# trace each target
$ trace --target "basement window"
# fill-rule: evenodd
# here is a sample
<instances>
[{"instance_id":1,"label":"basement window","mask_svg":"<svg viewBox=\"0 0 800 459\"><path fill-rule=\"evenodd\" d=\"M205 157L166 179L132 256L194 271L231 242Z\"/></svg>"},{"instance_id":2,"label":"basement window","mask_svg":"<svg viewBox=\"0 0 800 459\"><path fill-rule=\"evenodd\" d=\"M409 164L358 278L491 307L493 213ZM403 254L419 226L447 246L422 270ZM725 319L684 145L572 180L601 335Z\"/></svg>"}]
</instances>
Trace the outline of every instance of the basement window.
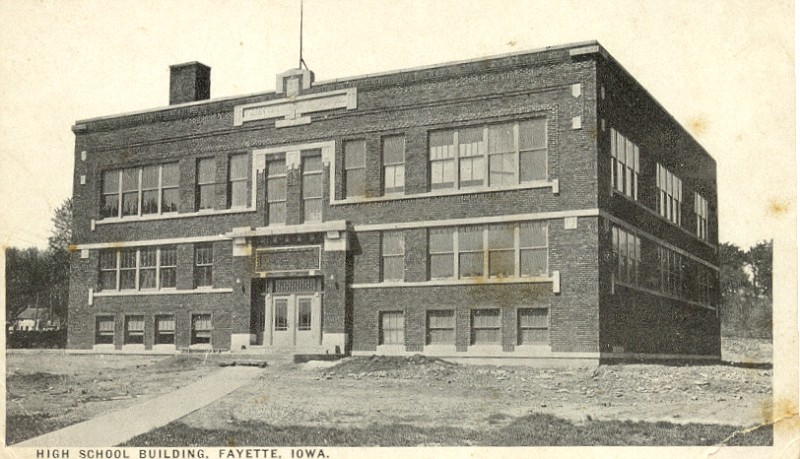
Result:
<instances>
[{"instance_id":1,"label":"basement window","mask_svg":"<svg viewBox=\"0 0 800 459\"><path fill-rule=\"evenodd\" d=\"M202 344L211 344L211 335L212 329L211 318L211 314L193 314L191 318L191 345Z\"/></svg>"},{"instance_id":2,"label":"basement window","mask_svg":"<svg viewBox=\"0 0 800 459\"><path fill-rule=\"evenodd\" d=\"M125 329L124 344L144 344L144 317L140 315L135 316L125 316Z\"/></svg>"},{"instance_id":3,"label":"basement window","mask_svg":"<svg viewBox=\"0 0 800 459\"><path fill-rule=\"evenodd\" d=\"M96 325L95 344L114 344L115 328L114 316L100 316L96 318Z\"/></svg>"},{"instance_id":4,"label":"basement window","mask_svg":"<svg viewBox=\"0 0 800 459\"><path fill-rule=\"evenodd\" d=\"M155 323L154 344L158 345L161 344L175 344L175 318L171 315L159 315L155 317Z\"/></svg>"}]
</instances>

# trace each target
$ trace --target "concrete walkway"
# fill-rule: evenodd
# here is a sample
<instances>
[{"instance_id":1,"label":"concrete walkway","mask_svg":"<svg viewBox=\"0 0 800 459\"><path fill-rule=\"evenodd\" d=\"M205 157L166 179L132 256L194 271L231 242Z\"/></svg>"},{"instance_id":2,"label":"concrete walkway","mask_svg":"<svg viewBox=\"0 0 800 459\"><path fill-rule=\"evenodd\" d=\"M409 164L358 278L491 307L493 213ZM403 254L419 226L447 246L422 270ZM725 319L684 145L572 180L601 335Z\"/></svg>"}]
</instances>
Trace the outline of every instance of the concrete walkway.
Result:
<instances>
[{"instance_id":1,"label":"concrete walkway","mask_svg":"<svg viewBox=\"0 0 800 459\"><path fill-rule=\"evenodd\" d=\"M104 415L37 437L12 445L16 447L109 447L117 445L139 435L160 427L201 408L245 385L263 372L261 368L236 366L238 367L226 367L187 386L165 395Z\"/></svg>"}]
</instances>

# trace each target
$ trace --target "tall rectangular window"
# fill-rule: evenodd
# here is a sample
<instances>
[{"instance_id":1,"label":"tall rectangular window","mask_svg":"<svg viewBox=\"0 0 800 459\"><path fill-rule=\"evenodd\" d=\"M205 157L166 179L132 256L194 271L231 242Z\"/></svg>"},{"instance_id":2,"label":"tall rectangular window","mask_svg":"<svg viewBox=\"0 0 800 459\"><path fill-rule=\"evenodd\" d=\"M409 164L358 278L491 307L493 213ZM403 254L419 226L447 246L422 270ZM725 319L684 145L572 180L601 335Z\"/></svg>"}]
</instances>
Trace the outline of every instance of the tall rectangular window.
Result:
<instances>
[{"instance_id":1,"label":"tall rectangular window","mask_svg":"<svg viewBox=\"0 0 800 459\"><path fill-rule=\"evenodd\" d=\"M459 254L458 258L459 268L459 277L483 277L484 269L484 250L483 237L484 231L483 227L475 226L458 228L458 246Z\"/></svg>"},{"instance_id":2,"label":"tall rectangular window","mask_svg":"<svg viewBox=\"0 0 800 459\"><path fill-rule=\"evenodd\" d=\"M155 318L154 344L175 344L175 319L173 315L157 315Z\"/></svg>"},{"instance_id":3,"label":"tall rectangular window","mask_svg":"<svg viewBox=\"0 0 800 459\"><path fill-rule=\"evenodd\" d=\"M267 198L267 203L268 223L271 225L282 224L286 223L287 180L287 169L285 159L274 159L267 161L266 166Z\"/></svg>"},{"instance_id":4,"label":"tall rectangular window","mask_svg":"<svg viewBox=\"0 0 800 459\"><path fill-rule=\"evenodd\" d=\"M404 338L404 316L402 311L386 311L380 313L379 345L402 345L405 343Z\"/></svg>"},{"instance_id":5,"label":"tall rectangular window","mask_svg":"<svg viewBox=\"0 0 800 459\"><path fill-rule=\"evenodd\" d=\"M641 259L641 241L639 237L621 228L614 226L612 229L612 245L614 254L617 260L617 268L616 279L621 282L635 285L639 283L639 267Z\"/></svg>"},{"instance_id":6,"label":"tall rectangular window","mask_svg":"<svg viewBox=\"0 0 800 459\"><path fill-rule=\"evenodd\" d=\"M144 344L144 316L138 315L133 316L125 316L125 325L124 344Z\"/></svg>"},{"instance_id":7,"label":"tall rectangular window","mask_svg":"<svg viewBox=\"0 0 800 459\"><path fill-rule=\"evenodd\" d=\"M405 193L405 138L402 136L388 136L383 138L382 149L383 183L383 194Z\"/></svg>"},{"instance_id":8,"label":"tall rectangular window","mask_svg":"<svg viewBox=\"0 0 800 459\"><path fill-rule=\"evenodd\" d=\"M108 251L101 251L99 255L99 268L100 272L99 285L99 290L117 290L118 258L118 251L106 250Z\"/></svg>"},{"instance_id":9,"label":"tall rectangular window","mask_svg":"<svg viewBox=\"0 0 800 459\"><path fill-rule=\"evenodd\" d=\"M247 154L237 154L229 157L228 182L228 208L238 208L247 207L248 189L247 180L248 176L249 158Z\"/></svg>"},{"instance_id":10,"label":"tall rectangular window","mask_svg":"<svg viewBox=\"0 0 800 459\"><path fill-rule=\"evenodd\" d=\"M135 216L139 215L139 203L140 169L137 168L122 169L122 188L122 216Z\"/></svg>"},{"instance_id":11,"label":"tall rectangular window","mask_svg":"<svg viewBox=\"0 0 800 459\"><path fill-rule=\"evenodd\" d=\"M136 284L137 274L137 249L125 249L120 252L120 272L119 276L120 282L120 290L127 290L136 289L137 283Z\"/></svg>"},{"instance_id":12,"label":"tall rectangular window","mask_svg":"<svg viewBox=\"0 0 800 459\"><path fill-rule=\"evenodd\" d=\"M520 275L524 277L533 277L546 276L548 273L548 233L546 221L522 222L519 229L520 238Z\"/></svg>"},{"instance_id":13,"label":"tall rectangular window","mask_svg":"<svg viewBox=\"0 0 800 459\"><path fill-rule=\"evenodd\" d=\"M428 310L426 320L427 324L426 331L426 345L455 345L455 319L453 310Z\"/></svg>"},{"instance_id":14,"label":"tall rectangular window","mask_svg":"<svg viewBox=\"0 0 800 459\"><path fill-rule=\"evenodd\" d=\"M120 170L113 170L103 172L101 206L101 218L112 218L120 216L120 202L119 197L121 192L120 187Z\"/></svg>"},{"instance_id":15,"label":"tall rectangular window","mask_svg":"<svg viewBox=\"0 0 800 459\"><path fill-rule=\"evenodd\" d=\"M365 182L366 158L366 143L363 139L362 140L348 141L344 143L345 178L344 176L345 187L345 197L362 197L366 195Z\"/></svg>"},{"instance_id":16,"label":"tall rectangular window","mask_svg":"<svg viewBox=\"0 0 800 459\"><path fill-rule=\"evenodd\" d=\"M200 287L211 287L213 284L213 248L212 244L196 244L194 248L194 256L195 260L194 269L194 284L195 288Z\"/></svg>"},{"instance_id":17,"label":"tall rectangular window","mask_svg":"<svg viewBox=\"0 0 800 459\"><path fill-rule=\"evenodd\" d=\"M298 331L306 331L311 330L312 318L312 303L310 298L299 298L297 301L297 313L298 317L297 326Z\"/></svg>"},{"instance_id":18,"label":"tall rectangular window","mask_svg":"<svg viewBox=\"0 0 800 459\"><path fill-rule=\"evenodd\" d=\"M160 177L161 206L159 210L163 213L178 212L179 194L179 181L180 175L178 163L169 163L161 166Z\"/></svg>"},{"instance_id":19,"label":"tall rectangular window","mask_svg":"<svg viewBox=\"0 0 800 459\"><path fill-rule=\"evenodd\" d=\"M515 273L515 255L514 232L514 225L505 224L503 225L492 225L488 226L488 239L489 277L512 277Z\"/></svg>"},{"instance_id":20,"label":"tall rectangular window","mask_svg":"<svg viewBox=\"0 0 800 459\"><path fill-rule=\"evenodd\" d=\"M274 330L279 331L283 331L288 330L288 299L282 298L278 298L274 300Z\"/></svg>"},{"instance_id":21,"label":"tall rectangular window","mask_svg":"<svg viewBox=\"0 0 800 459\"><path fill-rule=\"evenodd\" d=\"M435 228L429 230L428 237L428 244L430 279L449 279L454 277L454 245L453 228Z\"/></svg>"},{"instance_id":22,"label":"tall rectangular window","mask_svg":"<svg viewBox=\"0 0 800 459\"><path fill-rule=\"evenodd\" d=\"M157 214L160 202L159 196L160 168L157 166L148 166L142 168L142 181L141 185L142 189L142 214Z\"/></svg>"},{"instance_id":23,"label":"tall rectangular window","mask_svg":"<svg viewBox=\"0 0 800 459\"><path fill-rule=\"evenodd\" d=\"M472 324L471 331L471 344L500 344L500 309L475 309L471 311L471 320Z\"/></svg>"},{"instance_id":24,"label":"tall rectangular window","mask_svg":"<svg viewBox=\"0 0 800 459\"><path fill-rule=\"evenodd\" d=\"M659 214L676 225L681 225L682 184L682 180L660 164L657 164L657 173L656 177L659 194Z\"/></svg>"},{"instance_id":25,"label":"tall rectangular window","mask_svg":"<svg viewBox=\"0 0 800 459\"><path fill-rule=\"evenodd\" d=\"M158 269L157 260L157 254L158 252L156 248L143 248L139 250L140 261L139 270L139 289L157 289L157 273Z\"/></svg>"},{"instance_id":26,"label":"tall rectangular window","mask_svg":"<svg viewBox=\"0 0 800 459\"><path fill-rule=\"evenodd\" d=\"M516 122L432 132L429 137L430 189L464 189L474 187L506 187L534 181L547 179L547 122L545 118Z\"/></svg>"},{"instance_id":27,"label":"tall rectangular window","mask_svg":"<svg viewBox=\"0 0 800 459\"><path fill-rule=\"evenodd\" d=\"M175 246L170 246L168 247L164 247L160 249L160 288L172 288L176 287L177 255L177 251Z\"/></svg>"},{"instance_id":28,"label":"tall rectangular window","mask_svg":"<svg viewBox=\"0 0 800 459\"><path fill-rule=\"evenodd\" d=\"M190 344L194 345L197 344L211 344L212 322L211 314L191 314L191 339Z\"/></svg>"},{"instance_id":29,"label":"tall rectangular window","mask_svg":"<svg viewBox=\"0 0 800 459\"><path fill-rule=\"evenodd\" d=\"M177 162L168 164L104 171L103 176L101 203L101 218L116 218L178 212L178 182L179 174Z\"/></svg>"},{"instance_id":30,"label":"tall rectangular window","mask_svg":"<svg viewBox=\"0 0 800 459\"><path fill-rule=\"evenodd\" d=\"M708 201L698 193L694 192L694 207L696 218L696 233L697 237L703 240L708 240Z\"/></svg>"},{"instance_id":31,"label":"tall rectangular window","mask_svg":"<svg viewBox=\"0 0 800 459\"><path fill-rule=\"evenodd\" d=\"M307 156L302 158L302 191L304 222L318 222L322 221L323 185L322 163L321 156L317 155L313 156Z\"/></svg>"},{"instance_id":32,"label":"tall rectangular window","mask_svg":"<svg viewBox=\"0 0 800 459\"><path fill-rule=\"evenodd\" d=\"M665 293L672 294L678 296L683 296L684 268L684 263L683 256L676 252L660 245L658 248L661 285L661 291Z\"/></svg>"},{"instance_id":33,"label":"tall rectangular window","mask_svg":"<svg viewBox=\"0 0 800 459\"><path fill-rule=\"evenodd\" d=\"M432 190L453 188L455 175L455 160L454 131L432 132L429 139L429 150L431 182L430 186Z\"/></svg>"},{"instance_id":34,"label":"tall rectangular window","mask_svg":"<svg viewBox=\"0 0 800 459\"><path fill-rule=\"evenodd\" d=\"M114 344L115 330L115 321L113 316L98 316L96 319L95 340L95 344Z\"/></svg>"},{"instance_id":35,"label":"tall rectangular window","mask_svg":"<svg viewBox=\"0 0 800 459\"><path fill-rule=\"evenodd\" d=\"M549 340L548 331L548 309L542 308L523 308L518 310L518 320L517 345L527 345L548 344Z\"/></svg>"},{"instance_id":36,"label":"tall rectangular window","mask_svg":"<svg viewBox=\"0 0 800 459\"><path fill-rule=\"evenodd\" d=\"M611 145L610 149L611 153L611 171L612 185L615 190L635 200L638 200L639 151L639 147L612 128L610 131Z\"/></svg>"},{"instance_id":37,"label":"tall rectangular window","mask_svg":"<svg viewBox=\"0 0 800 459\"><path fill-rule=\"evenodd\" d=\"M405 253L404 234L400 231L388 231L382 233L382 280L390 282L399 282L404 280L404 257Z\"/></svg>"},{"instance_id":38,"label":"tall rectangular window","mask_svg":"<svg viewBox=\"0 0 800 459\"><path fill-rule=\"evenodd\" d=\"M215 171L216 167L214 158L202 158L197 161L196 182L196 189L195 198L197 211L210 209L214 209L215 193Z\"/></svg>"}]
</instances>

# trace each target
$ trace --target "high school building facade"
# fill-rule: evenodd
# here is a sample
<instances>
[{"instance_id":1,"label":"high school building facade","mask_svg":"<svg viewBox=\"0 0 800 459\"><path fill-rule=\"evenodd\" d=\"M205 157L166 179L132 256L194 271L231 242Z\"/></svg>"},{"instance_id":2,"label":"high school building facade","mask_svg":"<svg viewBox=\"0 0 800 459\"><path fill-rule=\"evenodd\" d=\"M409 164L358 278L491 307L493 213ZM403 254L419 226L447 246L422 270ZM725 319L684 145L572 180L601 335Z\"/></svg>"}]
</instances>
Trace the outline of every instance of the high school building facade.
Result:
<instances>
[{"instance_id":1,"label":"high school building facade","mask_svg":"<svg viewBox=\"0 0 800 459\"><path fill-rule=\"evenodd\" d=\"M274 92L210 101L210 68L196 62L171 67L169 107L75 123L74 247L71 270L68 348L117 352L172 352L189 349L259 353L426 354L458 359L522 359L532 362L591 364L613 358L656 357L719 358L716 162L597 42L589 42L495 57L317 83L309 70L291 70L278 75Z\"/></svg>"}]
</instances>

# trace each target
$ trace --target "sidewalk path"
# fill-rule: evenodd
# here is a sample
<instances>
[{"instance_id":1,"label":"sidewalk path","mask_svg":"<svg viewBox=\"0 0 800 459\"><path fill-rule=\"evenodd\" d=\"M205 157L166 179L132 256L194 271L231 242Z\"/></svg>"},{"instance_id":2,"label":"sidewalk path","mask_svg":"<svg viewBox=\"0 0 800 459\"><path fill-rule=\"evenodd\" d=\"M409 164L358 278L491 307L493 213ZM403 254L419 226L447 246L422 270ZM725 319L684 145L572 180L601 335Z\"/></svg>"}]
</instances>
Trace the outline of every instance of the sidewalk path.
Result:
<instances>
[{"instance_id":1,"label":"sidewalk path","mask_svg":"<svg viewBox=\"0 0 800 459\"><path fill-rule=\"evenodd\" d=\"M102 447L115 446L136 436L167 424L207 405L251 381L263 372L261 368L249 367L225 367L214 373L178 390L115 412L103 415L11 446L18 447L79 447L83 446Z\"/></svg>"}]
</instances>

